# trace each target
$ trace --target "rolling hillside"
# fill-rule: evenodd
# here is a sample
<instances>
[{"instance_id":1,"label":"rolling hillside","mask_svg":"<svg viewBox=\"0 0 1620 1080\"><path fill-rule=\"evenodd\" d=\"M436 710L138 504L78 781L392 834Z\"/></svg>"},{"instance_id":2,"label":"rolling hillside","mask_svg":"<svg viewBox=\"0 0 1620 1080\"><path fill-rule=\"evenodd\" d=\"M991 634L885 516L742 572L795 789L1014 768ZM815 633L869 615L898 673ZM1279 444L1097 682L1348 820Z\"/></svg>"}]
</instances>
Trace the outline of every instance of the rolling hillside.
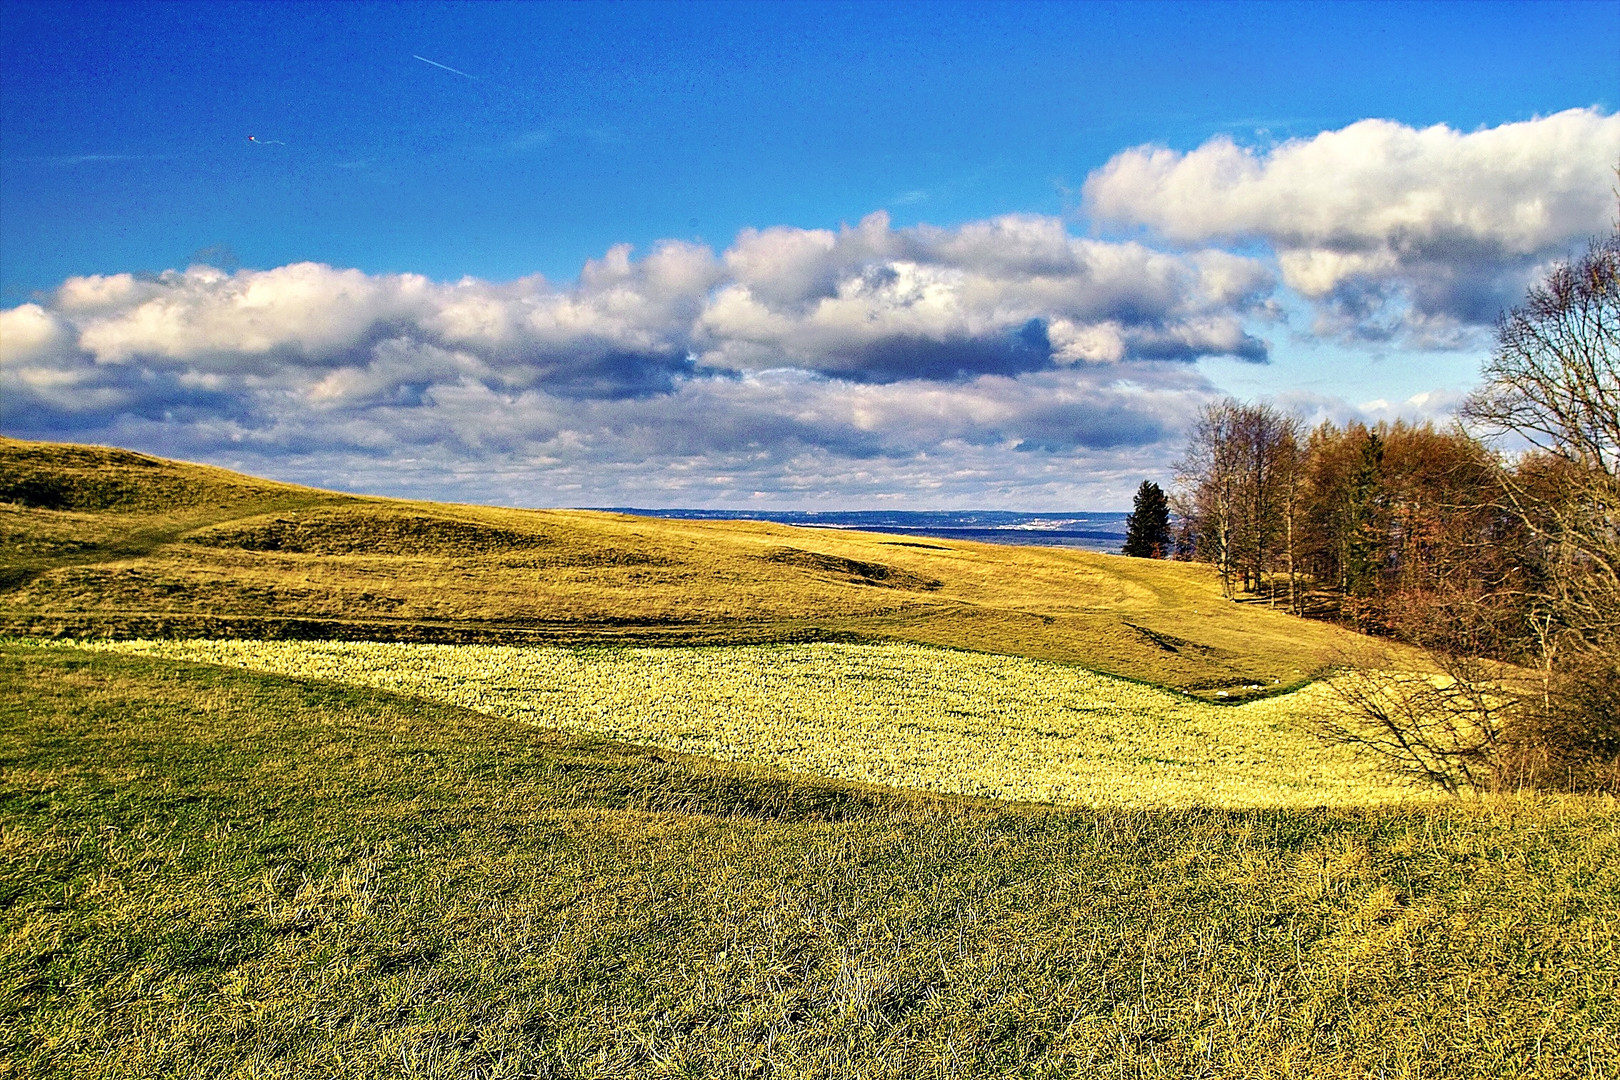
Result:
<instances>
[{"instance_id":1,"label":"rolling hillside","mask_svg":"<svg viewBox=\"0 0 1620 1080\"><path fill-rule=\"evenodd\" d=\"M646 1076L847 1076L1616 1077L1615 812L1607 798L1420 800L1307 762L1326 752L1264 716L1318 691L1224 710L1057 665L898 646L767 649L520 650L225 642L0 643L0 1075L118 1078L157 1075ZM1352 639L1333 628L1223 599L1204 568L1081 553L722 523L413 503L316 491L113 450L0 441L0 629L38 633L365 637L565 644L887 639L1047 657L1204 693L1296 680ZM1192 785L1155 801L1130 798L1136 782ZM1094 806L1076 789L1088 771L1114 801ZM953 788L920 774L932 763L962 774ZM668 723L675 748L647 745L655 723ZM1335 777L1359 789L1338 800L1320 784Z\"/></svg>"},{"instance_id":2,"label":"rolling hillside","mask_svg":"<svg viewBox=\"0 0 1620 1080\"><path fill-rule=\"evenodd\" d=\"M509 509L350 496L120 450L0 439L0 632L36 635L194 635L486 642L719 644L825 640L914 642L1065 661L1167 687L1228 700L1300 683L1351 645L1353 635L1257 606L1226 601L1208 568L1072 551L837 532L754 522L669 521L589 511Z\"/></svg>"},{"instance_id":3,"label":"rolling hillside","mask_svg":"<svg viewBox=\"0 0 1620 1080\"><path fill-rule=\"evenodd\" d=\"M0 643L0 1077L385 1076L434 1078L703 1076L909 1080L916 1077L1399 1078L1620 1076L1620 947L1612 901L1620 884L1620 819L1611 800L1513 797L1380 808L1140 811L1038 807L853 784L549 731L395 693L147 657Z\"/></svg>"}]
</instances>

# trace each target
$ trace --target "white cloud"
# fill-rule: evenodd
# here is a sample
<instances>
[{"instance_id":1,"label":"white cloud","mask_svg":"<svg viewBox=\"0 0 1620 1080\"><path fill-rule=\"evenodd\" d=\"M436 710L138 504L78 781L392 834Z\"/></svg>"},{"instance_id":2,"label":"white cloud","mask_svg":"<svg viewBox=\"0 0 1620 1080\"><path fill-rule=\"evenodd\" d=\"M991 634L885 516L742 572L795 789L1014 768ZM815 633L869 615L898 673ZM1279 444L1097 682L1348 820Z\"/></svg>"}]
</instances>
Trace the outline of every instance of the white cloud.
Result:
<instances>
[{"instance_id":1,"label":"white cloud","mask_svg":"<svg viewBox=\"0 0 1620 1080\"><path fill-rule=\"evenodd\" d=\"M140 288L128 288L117 278L69 279L60 290L63 314L78 326L78 347L101 364L124 364L134 359L234 363L275 352L280 358L318 361L351 346L373 327L395 320L412 320L424 313L433 285L420 275L372 275L310 263L298 263L266 271L242 271L232 275L203 265L164 274Z\"/></svg>"},{"instance_id":2,"label":"white cloud","mask_svg":"<svg viewBox=\"0 0 1620 1080\"><path fill-rule=\"evenodd\" d=\"M14 308L0 311L0 363L20 365L35 357L47 355L60 349L70 338L71 332L63 320L37 304L26 303Z\"/></svg>"},{"instance_id":3,"label":"white cloud","mask_svg":"<svg viewBox=\"0 0 1620 1080\"><path fill-rule=\"evenodd\" d=\"M1115 360L1135 355L1166 359L1225 353L1261 360L1266 346L1242 330L1241 315L1257 308L1274 279L1257 261L1215 250L1173 256L1133 243L1115 244L1071 237L1058 219L1018 214L947 229L925 226L893 231L885 215L875 214L841 231L779 229L744 233L724 258L731 277L706 307L694 338L704 364L747 370L789 364L869 379L928 374L948 378L980 371L1013 371L1059 363Z\"/></svg>"},{"instance_id":4,"label":"white cloud","mask_svg":"<svg viewBox=\"0 0 1620 1080\"><path fill-rule=\"evenodd\" d=\"M291 396L332 409L408 397L445 382L470 379L507 393L536 388L573 400L666 393L695 370L738 373L790 368L866 382L969 379L987 373L1015 375L1081 363L1192 359L1216 353L1263 360L1266 346L1244 329L1244 314L1258 310L1273 278L1258 262L1217 251L1172 254L1069 236L1056 218L1010 217L953 228L892 229L882 214L837 232L783 228L745 232L721 256L700 245L668 241L639 260L622 244L584 266L577 283L558 287L537 276L502 284L469 279L443 285L414 274L371 274L312 263L227 273L203 265L142 278L126 274L69 278L46 304L26 304L4 313L8 362L29 361L31 371L58 370L148 396L154 409L169 392Z\"/></svg>"},{"instance_id":5,"label":"white cloud","mask_svg":"<svg viewBox=\"0 0 1620 1080\"><path fill-rule=\"evenodd\" d=\"M160 293L163 289L157 282L138 278L128 273L109 275L92 275L72 278L59 287L54 298L54 305L61 310L75 312L92 312L103 309L126 307L137 298L146 298Z\"/></svg>"},{"instance_id":6,"label":"white cloud","mask_svg":"<svg viewBox=\"0 0 1620 1080\"><path fill-rule=\"evenodd\" d=\"M1439 387L1411 395L1404 400L1392 401L1382 398L1352 403L1341 396L1296 390L1283 391L1272 399L1277 406L1300 417L1309 428L1328 421L1342 427L1357 423L1372 426L1382 422L1420 424L1429 423L1443 429L1453 424L1467 395L1453 388Z\"/></svg>"},{"instance_id":7,"label":"white cloud","mask_svg":"<svg viewBox=\"0 0 1620 1080\"><path fill-rule=\"evenodd\" d=\"M851 499L985 502L985 484L996 484L995 505L1104 505L1138 468L1212 389L1187 361L1213 352L1262 359L1266 347L1244 329L1244 313L1259 310L1273 278L1259 263L1216 251L1175 254L1069 236L1056 218L1012 217L950 229L894 229L878 214L838 232L783 228L743 233L727 252L668 242L641 258L615 246L566 286L543 280L433 282L413 274L373 274L310 263L228 273L202 266L150 276L113 275L68 279L46 300L1 312L0 406L10 434L114 442L322 481L370 475L377 490L525 502L721 502L764 490L801 502L843 483Z\"/></svg>"},{"instance_id":8,"label":"white cloud","mask_svg":"<svg viewBox=\"0 0 1620 1080\"><path fill-rule=\"evenodd\" d=\"M1175 242L1197 244L1258 239L1273 246L1285 285L1322 305L1321 332L1385 337L1398 328L1432 344L1470 325L1488 323L1504 303L1515 302L1540 263L1567 254L1571 246L1610 227L1615 213L1614 170L1620 159L1620 116L1574 108L1547 117L1464 133L1442 124L1420 129L1376 118L1265 149L1247 148L1221 136L1186 154L1160 147L1139 147L1118 154L1088 179L1084 191L1087 209L1098 222L1144 226Z\"/></svg>"}]
</instances>

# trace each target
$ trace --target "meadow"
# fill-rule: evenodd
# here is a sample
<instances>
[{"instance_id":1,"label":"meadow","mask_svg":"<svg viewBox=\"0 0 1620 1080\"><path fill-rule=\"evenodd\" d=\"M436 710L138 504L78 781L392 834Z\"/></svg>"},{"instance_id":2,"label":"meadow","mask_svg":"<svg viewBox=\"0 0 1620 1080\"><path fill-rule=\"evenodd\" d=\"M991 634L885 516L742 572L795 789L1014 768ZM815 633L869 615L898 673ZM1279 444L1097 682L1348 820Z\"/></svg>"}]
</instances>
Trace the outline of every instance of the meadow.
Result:
<instances>
[{"instance_id":1,"label":"meadow","mask_svg":"<svg viewBox=\"0 0 1620 1080\"><path fill-rule=\"evenodd\" d=\"M1614 1077L1620 1054L1620 820L1612 800L1520 797L1371 808L1134 810L1044 807L827 780L542 729L388 691L136 655L6 644L0 660L0 1074L35 1077L301 1076L514 1077L752 1076L757 1077Z\"/></svg>"},{"instance_id":2,"label":"meadow","mask_svg":"<svg viewBox=\"0 0 1620 1080\"><path fill-rule=\"evenodd\" d=\"M668 521L599 512L458 506L343 495L110 449L0 440L0 633L34 636L321 638L499 644L620 645L906 642L1060 661L1209 698L1243 698L1254 688L1297 687L1356 647L1357 636L1325 623L1302 621L1260 604L1232 604L1210 567L1063 550L907 538L749 522Z\"/></svg>"},{"instance_id":3,"label":"meadow","mask_svg":"<svg viewBox=\"0 0 1620 1080\"><path fill-rule=\"evenodd\" d=\"M113 450L0 441L0 631L0 684L0 1076L37 1077L1185 1077L1620 1077L1620 814L1613 798L1521 794L1453 799L1406 787L1308 733L1332 696L1313 675L1356 643L1345 631L1224 599L1206 567L742 523L660 522L587 512L454 507L326 493Z\"/></svg>"}]
</instances>

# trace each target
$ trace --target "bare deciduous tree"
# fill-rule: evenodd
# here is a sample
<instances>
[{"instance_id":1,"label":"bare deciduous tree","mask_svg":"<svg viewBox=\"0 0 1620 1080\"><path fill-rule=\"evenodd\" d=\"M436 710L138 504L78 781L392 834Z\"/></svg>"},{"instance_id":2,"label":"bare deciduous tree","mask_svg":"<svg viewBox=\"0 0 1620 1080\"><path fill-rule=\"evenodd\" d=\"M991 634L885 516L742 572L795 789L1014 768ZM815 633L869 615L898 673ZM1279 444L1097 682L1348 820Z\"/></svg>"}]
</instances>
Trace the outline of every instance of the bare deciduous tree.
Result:
<instances>
[{"instance_id":1,"label":"bare deciduous tree","mask_svg":"<svg viewBox=\"0 0 1620 1080\"><path fill-rule=\"evenodd\" d=\"M1526 697L1507 666L1458 653L1430 652L1433 672L1418 671L1390 656L1367 652L1330 679L1339 705L1315 721L1318 732L1330 741L1345 744L1372 755L1419 782L1432 782L1454 796L1466 791L1498 790L1505 786L1511 771L1502 752L1523 712Z\"/></svg>"},{"instance_id":2,"label":"bare deciduous tree","mask_svg":"<svg viewBox=\"0 0 1620 1080\"><path fill-rule=\"evenodd\" d=\"M1300 434L1299 421L1268 404L1245 404L1228 399L1201 409L1178 469L1182 514L1191 518L1203 557L1216 565L1228 597L1240 588L1258 592L1280 557L1292 564Z\"/></svg>"},{"instance_id":3,"label":"bare deciduous tree","mask_svg":"<svg viewBox=\"0 0 1620 1080\"><path fill-rule=\"evenodd\" d=\"M1555 267L1544 282L1530 289L1525 303L1500 316L1496 348L1485 369L1485 385L1470 398L1465 413L1478 424L1503 433L1513 433L1548 454L1612 479L1620 475L1620 300L1620 234L1592 243L1583 258Z\"/></svg>"},{"instance_id":4,"label":"bare deciduous tree","mask_svg":"<svg viewBox=\"0 0 1620 1080\"><path fill-rule=\"evenodd\" d=\"M1541 543L1543 563L1532 621L1539 632L1549 684L1543 723L1572 750L1600 758L1620 756L1620 232L1592 243L1582 257L1558 266L1528 294L1524 304L1504 314L1498 324L1496 348L1485 372L1486 381L1465 406L1465 416L1488 432L1516 437L1532 448L1500 476L1503 502Z\"/></svg>"},{"instance_id":5,"label":"bare deciduous tree","mask_svg":"<svg viewBox=\"0 0 1620 1080\"><path fill-rule=\"evenodd\" d=\"M1191 521L1200 556L1215 564L1226 596L1232 596L1239 515L1241 511L1241 467L1236 433L1241 405L1232 398L1200 409L1183 458L1177 465L1177 480L1186 492L1182 500L1183 516Z\"/></svg>"}]
</instances>

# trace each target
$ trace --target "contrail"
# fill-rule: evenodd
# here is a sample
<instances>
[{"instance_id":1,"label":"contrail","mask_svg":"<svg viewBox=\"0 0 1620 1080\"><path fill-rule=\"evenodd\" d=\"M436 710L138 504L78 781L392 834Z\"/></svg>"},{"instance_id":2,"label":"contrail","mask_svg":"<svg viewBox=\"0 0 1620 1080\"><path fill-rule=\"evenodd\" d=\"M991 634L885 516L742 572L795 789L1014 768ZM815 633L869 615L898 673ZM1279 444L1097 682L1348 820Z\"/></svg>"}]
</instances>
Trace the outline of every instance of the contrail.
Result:
<instances>
[{"instance_id":1,"label":"contrail","mask_svg":"<svg viewBox=\"0 0 1620 1080\"><path fill-rule=\"evenodd\" d=\"M442 64L416 54L412 54L414 58L430 65L475 81L480 81L477 78L457 69Z\"/></svg>"},{"instance_id":2,"label":"contrail","mask_svg":"<svg viewBox=\"0 0 1620 1080\"><path fill-rule=\"evenodd\" d=\"M248 141L257 145L274 145L287 146L284 142L277 140L260 139L252 135L248 135Z\"/></svg>"}]
</instances>

